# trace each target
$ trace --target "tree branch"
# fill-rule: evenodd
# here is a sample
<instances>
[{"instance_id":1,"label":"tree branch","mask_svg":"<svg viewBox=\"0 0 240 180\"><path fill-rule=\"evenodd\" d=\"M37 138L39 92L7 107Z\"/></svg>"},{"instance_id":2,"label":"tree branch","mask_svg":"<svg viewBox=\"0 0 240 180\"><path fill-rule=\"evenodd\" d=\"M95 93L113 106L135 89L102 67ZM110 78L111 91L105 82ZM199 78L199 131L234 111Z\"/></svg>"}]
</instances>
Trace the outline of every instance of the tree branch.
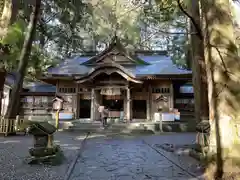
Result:
<instances>
[{"instance_id":1,"label":"tree branch","mask_svg":"<svg viewBox=\"0 0 240 180\"><path fill-rule=\"evenodd\" d=\"M203 37L201 29L192 16L190 16L190 14L185 10L184 9L180 2L180 0L177 0L177 3L180 10L189 18L190 18L191 21L195 28L197 32L198 37L202 40L203 40Z\"/></svg>"}]
</instances>

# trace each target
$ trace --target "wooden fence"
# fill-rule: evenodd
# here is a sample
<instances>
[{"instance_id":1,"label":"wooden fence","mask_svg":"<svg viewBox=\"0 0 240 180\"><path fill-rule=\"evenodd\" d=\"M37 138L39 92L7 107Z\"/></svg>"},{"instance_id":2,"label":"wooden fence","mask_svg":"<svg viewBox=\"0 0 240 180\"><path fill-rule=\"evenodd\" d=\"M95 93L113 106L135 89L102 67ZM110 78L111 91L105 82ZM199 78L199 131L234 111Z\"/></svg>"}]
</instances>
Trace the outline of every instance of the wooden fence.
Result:
<instances>
[{"instance_id":1,"label":"wooden fence","mask_svg":"<svg viewBox=\"0 0 240 180\"><path fill-rule=\"evenodd\" d=\"M25 120L23 119L6 119L2 117L1 116L0 123L0 134L3 134L5 136L12 134L16 134L14 133L21 131L25 131L25 129L20 127L22 127L22 126L25 122Z\"/></svg>"},{"instance_id":2,"label":"wooden fence","mask_svg":"<svg viewBox=\"0 0 240 180\"><path fill-rule=\"evenodd\" d=\"M54 93L40 93L26 92L21 93L19 112L18 111L19 117L20 118L16 119L4 119L3 116L4 115L0 116L0 134L4 135L6 136L11 134L15 134L20 131L25 131L25 130L30 119L33 120L39 119L42 120L53 117L52 116L52 100L54 99L55 95Z\"/></svg>"}]
</instances>

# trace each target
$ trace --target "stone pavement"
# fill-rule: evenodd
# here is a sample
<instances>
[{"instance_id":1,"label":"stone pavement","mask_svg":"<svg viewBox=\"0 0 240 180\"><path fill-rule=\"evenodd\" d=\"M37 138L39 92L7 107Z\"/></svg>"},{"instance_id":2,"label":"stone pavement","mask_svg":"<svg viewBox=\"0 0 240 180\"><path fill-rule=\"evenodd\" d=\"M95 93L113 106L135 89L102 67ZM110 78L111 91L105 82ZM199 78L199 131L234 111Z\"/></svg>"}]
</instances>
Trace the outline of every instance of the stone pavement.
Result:
<instances>
[{"instance_id":1,"label":"stone pavement","mask_svg":"<svg viewBox=\"0 0 240 180\"><path fill-rule=\"evenodd\" d=\"M135 179L139 180L143 179L174 180L192 180L197 179L192 177L143 142L144 140L155 148L155 144L168 143L189 143L194 141L194 134L168 134L168 135L128 137L120 137L116 136L93 138L95 135L91 135L87 141L83 149L82 156L78 160L74 168L69 180L109 180L122 180ZM25 158L29 155L28 150L33 144L33 138L30 136L0 137L0 180L66 180L64 178L68 171L71 164L75 160L80 148L80 145L86 134L81 135L76 133L57 132L55 138L55 142L60 145L63 150L67 160L60 166L31 166L24 162ZM197 162L190 158L184 157L177 157L170 153L164 152L164 155L189 171L191 171L191 167L197 164Z\"/></svg>"},{"instance_id":2,"label":"stone pavement","mask_svg":"<svg viewBox=\"0 0 240 180\"><path fill-rule=\"evenodd\" d=\"M187 143L194 140L194 134L172 134L170 135L151 136L130 138L104 138L91 140L87 141L81 156L78 160L69 179L70 180L146 180L146 179L153 180L194 180L198 178L192 176L199 175L195 169L197 162L191 158L185 157L179 158L172 154L158 151L164 154L160 154L152 148L156 144L169 142L172 143ZM187 169L187 172L182 170L181 168ZM171 162L177 162L175 164ZM145 142L149 144L148 146Z\"/></svg>"}]
</instances>

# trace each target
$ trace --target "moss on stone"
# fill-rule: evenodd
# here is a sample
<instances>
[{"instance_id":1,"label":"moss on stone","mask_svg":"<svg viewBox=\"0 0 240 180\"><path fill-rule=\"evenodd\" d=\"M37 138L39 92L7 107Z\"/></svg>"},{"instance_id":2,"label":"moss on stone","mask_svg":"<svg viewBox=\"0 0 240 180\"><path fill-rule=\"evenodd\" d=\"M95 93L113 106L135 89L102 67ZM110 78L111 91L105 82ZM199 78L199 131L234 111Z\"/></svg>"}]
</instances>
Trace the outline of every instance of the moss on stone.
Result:
<instances>
[{"instance_id":1,"label":"moss on stone","mask_svg":"<svg viewBox=\"0 0 240 180\"><path fill-rule=\"evenodd\" d=\"M64 154L59 145L56 145L52 148L45 148L45 151L42 147L42 149L38 148L37 150L33 150L33 148L32 147L30 155L31 154L35 155L31 157L30 158L28 164L44 164L53 165L53 166L62 164L65 158Z\"/></svg>"}]
</instances>

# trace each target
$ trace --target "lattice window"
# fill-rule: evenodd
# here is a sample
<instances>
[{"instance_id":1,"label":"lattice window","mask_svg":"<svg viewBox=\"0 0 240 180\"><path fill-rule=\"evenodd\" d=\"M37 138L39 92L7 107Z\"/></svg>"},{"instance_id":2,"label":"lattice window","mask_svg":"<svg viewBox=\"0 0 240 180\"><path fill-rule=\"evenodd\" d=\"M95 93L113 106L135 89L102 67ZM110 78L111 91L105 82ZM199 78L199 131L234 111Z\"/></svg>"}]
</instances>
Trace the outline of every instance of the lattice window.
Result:
<instances>
[{"instance_id":1,"label":"lattice window","mask_svg":"<svg viewBox=\"0 0 240 180\"><path fill-rule=\"evenodd\" d=\"M46 107L46 109L49 105L49 100L47 96L35 96L34 99L34 107Z\"/></svg>"},{"instance_id":2,"label":"lattice window","mask_svg":"<svg viewBox=\"0 0 240 180\"><path fill-rule=\"evenodd\" d=\"M59 88L59 93L76 93L76 88L70 87L66 87L62 88Z\"/></svg>"},{"instance_id":3,"label":"lattice window","mask_svg":"<svg viewBox=\"0 0 240 180\"><path fill-rule=\"evenodd\" d=\"M26 96L21 98L21 101L23 108L43 108L41 107L48 108L46 109L52 108L52 99L55 97L49 96Z\"/></svg>"},{"instance_id":4,"label":"lattice window","mask_svg":"<svg viewBox=\"0 0 240 180\"><path fill-rule=\"evenodd\" d=\"M21 98L21 103L23 103L23 107L28 108L33 107L34 101L34 97L32 96L28 96Z\"/></svg>"},{"instance_id":5,"label":"lattice window","mask_svg":"<svg viewBox=\"0 0 240 180\"><path fill-rule=\"evenodd\" d=\"M163 88L159 87L161 88L158 87L156 88L152 88L152 93L157 93L166 94L170 93L170 88L168 87L161 87Z\"/></svg>"},{"instance_id":6,"label":"lattice window","mask_svg":"<svg viewBox=\"0 0 240 180\"><path fill-rule=\"evenodd\" d=\"M78 92L91 92L91 89L89 88L85 88L79 87L78 90Z\"/></svg>"}]
</instances>

